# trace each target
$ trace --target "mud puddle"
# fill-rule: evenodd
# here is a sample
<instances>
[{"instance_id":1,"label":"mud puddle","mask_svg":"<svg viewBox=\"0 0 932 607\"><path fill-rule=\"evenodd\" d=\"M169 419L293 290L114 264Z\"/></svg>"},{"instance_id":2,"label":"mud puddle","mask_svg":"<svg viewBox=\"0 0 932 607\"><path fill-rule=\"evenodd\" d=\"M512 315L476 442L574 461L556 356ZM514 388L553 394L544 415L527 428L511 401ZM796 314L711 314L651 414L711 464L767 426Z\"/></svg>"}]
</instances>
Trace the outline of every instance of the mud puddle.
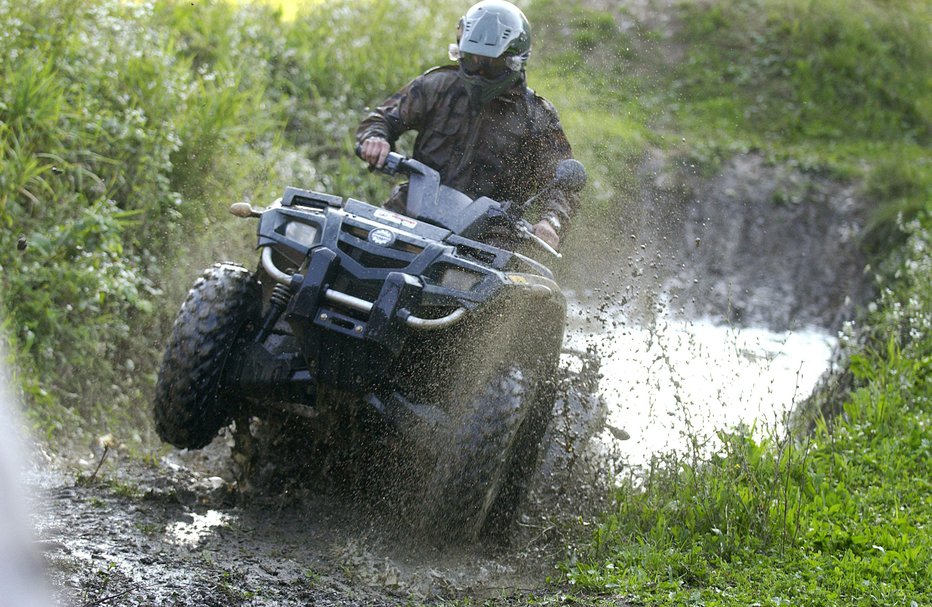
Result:
<instances>
[{"instance_id":1,"label":"mud puddle","mask_svg":"<svg viewBox=\"0 0 932 607\"><path fill-rule=\"evenodd\" d=\"M805 395L827 361L827 334L730 327L658 316L651 323L628 321L622 309L575 305L572 309L563 361L565 390L555 406L554 422L546 435L544 456L509 546L469 545L440 548L411 534L413 513L379 507L378 496L337 494L321 488L285 484L280 490L245 494L236 490L231 459L232 436L228 431L202 451L171 451L145 461L114 449L95 475L102 452L37 468L29 480L37 497L33 517L57 601L62 605L429 605L463 601L495 605L528 605L534 596L551 597L560 590L546 583L558 565L589 539L587 523L610 508L612 474L641 463L685 438L721 428L721 424L773 419Z\"/></svg>"},{"instance_id":2,"label":"mud puddle","mask_svg":"<svg viewBox=\"0 0 932 607\"><path fill-rule=\"evenodd\" d=\"M669 452L705 456L717 448L717 432L738 427L750 428L756 437L783 435L788 421L799 405L808 398L824 373L830 369L837 338L827 330L818 327L784 330L723 324L707 319L689 320L663 311L649 322L633 321L620 309L613 308L594 318L586 308L577 308L570 316L576 320L574 330L568 334L567 343L597 352L600 362L600 378L596 388L605 408L605 425L596 438L615 466L644 468L653 457Z\"/></svg>"},{"instance_id":3,"label":"mud puddle","mask_svg":"<svg viewBox=\"0 0 932 607\"><path fill-rule=\"evenodd\" d=\"M557 421L548 432L546 456L508 545L471 545L439 547L411 532L413 514L380 507L378 497L335 494L317 487L287 486L279 491L247 493L237 491L230 454L234 439L227 431L206 448L197 452L175 451L144 461L112 449L95 475L102 453L88 454L81 460L61 460L35 467L28 479L34 499L33 518L57 603L64 605L218 605L382 605L441 604L462 599L506 605L526 604L532 595L554 593L545 581L587 530L578 517L604 510L606 492L588 454L589 437L605 416L598 399L582 391L595 385L591 380L578 385L557 403ZM581 367L580 356L568 354Z\"/></svg>"}]
</instances>

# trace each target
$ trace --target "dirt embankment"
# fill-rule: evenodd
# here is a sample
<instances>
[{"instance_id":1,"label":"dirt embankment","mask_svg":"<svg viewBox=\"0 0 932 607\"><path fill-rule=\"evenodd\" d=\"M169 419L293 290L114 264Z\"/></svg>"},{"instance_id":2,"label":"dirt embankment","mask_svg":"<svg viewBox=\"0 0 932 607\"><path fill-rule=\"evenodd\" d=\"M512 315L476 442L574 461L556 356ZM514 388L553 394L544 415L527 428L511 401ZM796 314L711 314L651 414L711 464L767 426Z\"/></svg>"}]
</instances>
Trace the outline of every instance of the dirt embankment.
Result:
<instances>
[{"instance_id":1,"label":"dirt embankment","mask_svg":"<svg viewBox=\"0 0 932 607\"><path fill-rule=\"evenodd\" d=\"M642 166L641 230L662 262L663 287L670 307L688 318L704 317L741 326L762 326L777 330L793 330L812 326L836 330L869 295L869 283L864 271L866 261L860 250L859 237L867 218L867 209L853 185L788 165L768 164L760 153L733 156L713 177L702 177L668 161L657 151Z\"/></svg>"}]
</instances>

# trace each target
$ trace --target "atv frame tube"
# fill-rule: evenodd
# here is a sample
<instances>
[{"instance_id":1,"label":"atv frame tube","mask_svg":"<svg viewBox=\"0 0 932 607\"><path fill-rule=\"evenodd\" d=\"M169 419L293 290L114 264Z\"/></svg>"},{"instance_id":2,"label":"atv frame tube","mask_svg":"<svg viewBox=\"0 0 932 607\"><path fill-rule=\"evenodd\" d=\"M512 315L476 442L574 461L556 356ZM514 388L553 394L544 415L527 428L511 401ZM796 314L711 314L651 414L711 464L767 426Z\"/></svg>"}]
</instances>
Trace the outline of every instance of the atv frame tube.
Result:
<instances>
[{"instance_id":1,"label":"atv frame tube","mask_svg":"<svg viewBox=\"0 0 932 607\"><path fill-rule=\"evenodd\" d=\"M435 319L427 319L409 315L405 319L405 324L409 327L421 330L432 330L449 327L461 320L467 309L463 307L459 307L449 314L443 317ZM324 293L325 298L331 301L367 314L371 312L373 303L345 293L328 288ZM265 246L262 251L261 258L263 267L274 280L288 287L292 286L295 277L286 273L276 266L273 259L273 250L271 246Z\"/></svg>"}]
</instances>

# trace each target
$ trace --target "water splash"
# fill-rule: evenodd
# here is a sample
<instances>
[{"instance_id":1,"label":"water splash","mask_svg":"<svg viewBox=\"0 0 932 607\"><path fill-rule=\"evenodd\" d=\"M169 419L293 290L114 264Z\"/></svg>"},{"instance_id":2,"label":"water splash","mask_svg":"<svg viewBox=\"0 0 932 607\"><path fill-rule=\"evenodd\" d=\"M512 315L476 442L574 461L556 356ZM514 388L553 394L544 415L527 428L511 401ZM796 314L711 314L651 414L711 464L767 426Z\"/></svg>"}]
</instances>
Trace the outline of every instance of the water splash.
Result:
<instances>
[{"instance_id":1,"label":"water splash","mask_svg":"<svg viewBox=\"0 0 932 607\"><path fill-rule=\"evenodd\" d=\"M598 390L607 407L606 430L597 438L631 465L644 465L652 455L672 450L682 452L699 445L710 451L716 445L715 432L741 425L754 427L758 435L784 429L787 416L799 402L809 396L823 372L828 369L836 338L823 329L813 328L793 332L719 325L707 320L684 320L662 312L650 323L631 322L618 309L603 314L601 329L577 322L572 325L566 340L571 348L597 350L602 367ZM591 318L591 311L575 303L569 312L574 319Z\"/></svg>"}]
</instances>

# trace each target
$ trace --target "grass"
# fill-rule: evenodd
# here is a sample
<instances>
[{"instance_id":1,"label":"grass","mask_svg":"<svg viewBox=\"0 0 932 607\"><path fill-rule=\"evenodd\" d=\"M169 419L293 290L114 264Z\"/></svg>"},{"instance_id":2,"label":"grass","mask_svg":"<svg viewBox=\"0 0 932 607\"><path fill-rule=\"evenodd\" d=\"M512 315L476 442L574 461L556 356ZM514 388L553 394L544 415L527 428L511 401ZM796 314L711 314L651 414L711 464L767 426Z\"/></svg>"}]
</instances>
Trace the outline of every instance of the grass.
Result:
<instances>
[{"instance_id":1,"label":"grass","mask_svg":"<svg viewBox=\"0 0 932 607\"><path fill-rule=\"evenodd\" d=\"M610 130L629 120L640 128L639 141L605 146L610 152L594 160L598 169L630 166L646 145L662 148L673 157L680 156L710 175L736 153L755 152L776 163L791 164L802 170L870 184L867 194L876 204L865 239L869 253L883 257L886 243L902 237L895 220L899 213L911 218L932 203L928 149L932 140L932 84L927 68L932 62L932 22L928 2L908 0L891 4L874 0L812 2L808 0L724 0L674 5L677 27L664 43L666 34L645 28L622 8L594 8L588 3L563 3L541 0L528 7L540 41L534 60L552 77L540 90L560 101L558 107L587 108L590 98L619 119L599 122ZM575 141L581 147L600 146L599 134L582 132ZM624 189L608 190L615 201L630 199ZM594 212L610 210L610 205L598 205Z\"/></svg>"},{"instance_id":2,"label":"grass","mask_svg":"<svg viewBox=\"0 0 932 607\"><path fill-rule=\"evenodd\" d=\"M932 602L932 537L927 530L932 516L932 450L927 431L932 423L932 290L932 236L916 222L911 227L906 256L895 264L896 283L885 288L871 319L865 324L874 336L856 347L849 366L855 381L838 416L819 419L813 432L757 441L742 433L722 433L723 450L709 461L659 458L646 478L631 478L618 492L618 507L606 516L595 533L590 553L578 562L565 564L565 583L588 592L621 594L639 603L658 605L702 604L717 605L920 605Z\"/></svg>"},{"instance_id":3,"label":"grass","mask_svg":"<svg viewBox=\"0 0 932 607\"><path fill-rule=\"evenodd\" d=\"M719 2L709 11L698 5L685 5L682 10L686 27L680 37L689 47L688 60L677 67L672 84L676 95L689 101L682 104L676 119L714 148L741 139L780 161L796 158L812 169L873 183L866 194L877 202L866 239L870 253L884 254L882 243L895 235L897 213L914 216L932 202L928 150L932 135L932 82L925 67L932 62L930 14L927 2L898 2L894 10L886 3L869 0L812 2L800 0L775 0L767 3Z\"/></svg>"},{"instance_id":4,"label":"grass","mask_svg":"<svg viewBox=\"0 0 932 607\"><path fill-rule=\"evenodd\" d=\"M861 183L875 210L862 240L875 262L883 295L869 318L862 319L849 346L851 389L829 396L838 415L819 419L813 429L755 440L745 429L721 431L722 450L711 458L660 454L647 472L626 478L616 494L617 505L597 526L589 552L566 563L555 582L582 602L612 601L611 596L649 605L919 605L932 603L929 474L930 375L932 292L928 279L932 171L928 163L932 89L926 66L932 63L927 3L773 1L725 2L679 4L680 28L671 40L682 61L668 66L653 31L611 28L629 16L623 12L543 1L538 16L554 43L543 50L553 74L577 74L575 100L595 98L642 126L640 134L607 146L622 168L635 160L645 145L660 147L712 174L733 154L753 152L803 171ZM624 121L603 119L601 132L608 140ZM614 205L624 199L625 185L614 184ZM599 139L581 129L574 136L588 143ZM611 199L590 212L611 212ZM596 172L607 158L596 158ZM636 77L649 65L649 76ZM573 94L562 103L573 107Z\"/></svg>"},{"instance_id":5,"label":"grass","mask_svg":"<svg viewBox=\"0 0 932 607\"><path fill-rule=\"evenodd\" d=\"M199 270L187 264L223 258L252 263L250 225L227 218L228 203L243 199L263 204L275 199L285 182L376 199L384 197L386 185L352 161L350 135L365 106L435 61L445 48L446 32L436 24L453 18L443 3L389 6L376 3L306 3L289 22L269 6L244 3L233 11L223 2L188 3L169 0L152 3L5 0L0 3L0 18L6 25L0 41L0 225L0 290L4 333L35 430L59 441L73 434L115 431L150 436L147 408L134 405L148 400L164 336L184 293ZM372 53L368 46L348 43L359 28L396 30L395 44L413 47L432 40L435 53Z\"/></svg>"}]
</instances>

